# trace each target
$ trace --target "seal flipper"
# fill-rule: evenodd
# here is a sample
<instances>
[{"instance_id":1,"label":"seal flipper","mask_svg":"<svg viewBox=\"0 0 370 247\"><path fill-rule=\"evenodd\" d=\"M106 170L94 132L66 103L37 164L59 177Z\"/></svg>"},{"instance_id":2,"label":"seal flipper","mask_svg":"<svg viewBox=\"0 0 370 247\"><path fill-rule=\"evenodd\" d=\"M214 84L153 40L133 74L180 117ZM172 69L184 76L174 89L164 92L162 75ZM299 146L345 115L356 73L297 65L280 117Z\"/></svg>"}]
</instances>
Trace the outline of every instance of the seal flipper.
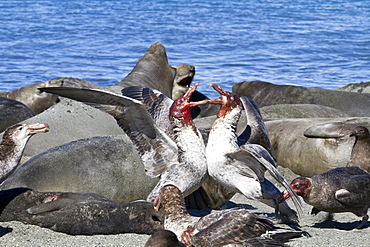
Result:
<instances>
[{"instance_id":1,"label":"seal flipper","mask_svg":"<svg viewBox=\"0 0 370 247\"><path fill-rule=\"evenodd\" d=\"M58 199L47 202L37 205L31 207L26 210L27 212L28 213L34 215L43 213L48 212L56 211L61 209L65 207L69 204L77 202L76 201L76 200L68 198L58 198Z\"/></svg>"}]
</instances>

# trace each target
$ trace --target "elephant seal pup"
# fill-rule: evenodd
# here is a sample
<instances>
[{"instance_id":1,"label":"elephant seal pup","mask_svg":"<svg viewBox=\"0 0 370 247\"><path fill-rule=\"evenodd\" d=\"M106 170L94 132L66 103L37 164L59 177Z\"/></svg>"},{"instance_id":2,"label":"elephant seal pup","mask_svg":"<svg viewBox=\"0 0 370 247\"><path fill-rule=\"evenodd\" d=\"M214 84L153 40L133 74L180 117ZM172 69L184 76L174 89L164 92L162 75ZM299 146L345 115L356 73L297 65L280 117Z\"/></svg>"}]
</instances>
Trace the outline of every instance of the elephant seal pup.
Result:
<instances>
[{"instance_id":1,"label":"elephant seal pup","mask_svg":"<svg viewBox=\"0 0 370 247\"><path fill-rule=\"evenodd\" d=\"M331 107L339 110L347 114L352 117L365 117L370 116L370 94L368 94L330 90L319 89L315 88L303 87L287 85L277 85L260 81L252 81L250 82L241 82L233 85L233 92L239 96L247 96L257 101L260 107L278 104L313 104Z\"/></svg>"},{"instance_id":2,"label":"elephant seal pup","mask_svg":"<svg viewBox=\"0 0 370 247\"><path fill-rule=\"evenodd\" d=\"M125 233L152 234L155 230L164 228L160 220L161 214L155 211L152 203L141 201L132 202L124 204L120 204L103 197L96 194L49 192L39 192L31 190L27 188L15 188L13 189L0 191L0 211L1 209L0 221L20 221L24 223L36 225L56 231L74 235L114 234Z\"/></svg>"},{"instance_id":3,"label":"elephant seal pup","mask_svg":"<svg viewBox=\"0 0 370 247\"><path fill-rule=\"evenodd\" d=\"M36 115L36 113L34 112L28 107L21 102L15 100L2 97L0 97L0 133L7 129L9 127L15 124L32 117Z\"/></svg>"},{"instance_id":4,"label":"elephant seal pup","mask_svg":"<svg viewBox=\"0 0 370 247\"><path fill-rule=\"evenodd\" d=\"M1 185L0 189L7 189L19 187L25 187L44 192L50 192L54 191L61 192L95 193L120 203L127 203L136 200L145 199L157 182L158 178L151 178L145 174L144 166L135 148L126 135L118 135L114 136L105 136L83 139L50 149L33 157L15 169L15 170Z\"/></svg>"},{"instance_id":5,"label":"elephant seal pup","mask_svg":"<svg viewBox=\"0 0 370 247\"><path fill-rule=\"evenodd\" d=\"M310 118L308 119L302 118L300 119L286 119L267 121L265 123L272 143L273 149L272 154L278 165L288 168L301 176L310 177L325 172L334 168L346 166L350 158L352 149L355 139L349 136L354 127L361 125L367 126L370 125L370 118Z\"/></svg>"},{"instance_id":6,"label":"elephant seal pup","mask_svg":"<svg viewBox=\"0 0 370 247\"><path fill-rule=\"evenodd\" d=\"M42 82L36 83L8 92L2 92L1 96L10 99L16 100L23 103L30 108L34 113L38 114L42 112L58 102L58 97L55 95L44 93L38 90L38 88L49 87L68 87L91 88L101 88L101 87L91 82L75 78L58 78Z\"/></svg>"}]
</instances>

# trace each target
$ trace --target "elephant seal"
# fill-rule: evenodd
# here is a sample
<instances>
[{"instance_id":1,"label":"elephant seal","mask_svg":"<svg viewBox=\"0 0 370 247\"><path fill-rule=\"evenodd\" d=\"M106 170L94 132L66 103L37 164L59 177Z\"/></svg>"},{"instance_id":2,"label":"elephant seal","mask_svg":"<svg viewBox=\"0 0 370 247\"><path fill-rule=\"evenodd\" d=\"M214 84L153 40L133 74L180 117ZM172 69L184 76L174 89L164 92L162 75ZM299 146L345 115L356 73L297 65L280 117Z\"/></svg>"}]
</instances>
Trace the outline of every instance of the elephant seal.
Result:
<instances>
[{"instance_id":1,"label":"elephant seal","mask_svg":"<svg viewBox=\"0 0 370 247\"><path fill-rule=\"evenodd\" d=\"M195 74L195 67L191 65L184 64L180 64L180 65L171 67L176 70L176 72L173 83L172 94L172 99L175 100L178 98L182 97L189 89L191 83Z\"/></svg>"},{"instance_id":2,"label":"elephant seal","mask_svg":"<svg viewBox=\"0 0 370 247\"><path fill-rule=\"evenodd\" d=\"M278 105L273 105L261 107L261 114L264 119L273 119L294 118L332 118L347 117L349 115L337 109L325 106L312 104L276 104Z\"/></svg>"},{"instance_id":3,"label":"elephant seal","mask_svg":"<svg viewBox=\"0 0 370 247\"><path fill-rule=\"evenodd\" d=\"M122 87L120 88L131 86L138 86L151 88L156 89L160 91L167 96L171 98L173 83L174 78L176 73L176 69L171 67L168 63L168 59L167 57L166 50L162 44L157 42L150 46L144 56L139 59L134 68L125 78L115 85Z\"/></svg>"},{"instance_id":4,"label":"elephant seal","mask_svg":"<svg viewBox=\"0 0 370 247\"><path fill-rule=\"evenodd\" d=\"M277 165L288 168L298 175L308 177L325 172L334 168L346 166L351 157L351 152L354 142L354 138L350 137L349 135L353 128L359 125L369 126L370 122L370 118L303 118L301 119L286 119L267 121L265 123L272 143L273 149L272 153Z\"/></svg>"},{"instance_id":5,"label":"elephant seal","mask_svg":"<svg viewBox=\"0 0 370 247\"><path fill-rule=\"evenodd\" d=\"M370 82L362 82L360 83L351 83L343 87L336 89L338 91L357 92L358 93L370 93Z\"/></svg>"},{"instance_id":6,"label":"elephant seal","mask_svg":"<svg viewBox=\"0 0 370 247\"><path fill-rule=\"evenodd\" d=\"M182 96L189 88L195 73L195 69L193 65L181 64L177 66L169 66L165 47L161 43L157 42L150 46L146 52L137 62L133 69L125 78L115 85L104 88L107 90L120 95L122 88L132 86L140 86L140 87L156 89L174 100ZM192 109L192 116L196 118L200 114L204 114L201 116L208 116L212 114L216 114L218 110L218 106L208 105L202 105ZM206 96L198 91L195 91L190 100L193 101L198 101L208 99Z\"/></svg>"},{"instance_id":7,"label":"elephant seal","mask_svg":"<svg viewBox=\"0 0 370 247\"><path fill-rule=\"evenodd\" d=\"M27 224L31 224L50 229L59 232L75 235L113 234L126 233L151 234L156 230L163 229L163 225L161 221L161 214L155 211L152 203L141 201L132 202L124 204L120 204L96 194L87 193L40 192L25 188L15 188L12 189L0 191L0 211L1 209L0 221L20 221Z\"/></svg>"},{"instance_id":8,"label":"elephant seal","mask_svg":"<svg viewBox=\"0 0 370 247\"><path fill-rule=\"evenodd\" d=\"M370 172L370 135L369 131L366 127L362 126L357 126L350 134L350 136L354 136L355 138L355 143L352 150L351 155L350 162L349 160L348 166L356 166L368 172Z\"/></svg>"},{"instance_id":9,"label":"elephant seal","mask_svg":"<svg viewBox=\"0 0 370 247\"><path fill-rule=\"evenodd\" d=\"M58 99L56 96L40 92L37 88L46 87L62 86L61 82L48 81L44 82L36 83L11 91L6 94L6 98L14 99L23 103L31 109L36 113L40 113L51 106L57 103Z\"/></svg>"},{"instance_id":10,"label":"elephant seal","mask_svg":"<svg viewBox=\"0 0 370 247\"><path fill-rule=\"evenodd\" d=\"M7 189L19 187L24 187L43 192L58 191L60 192L95 193L120 203L127 203L136 200L145 199L157 182L158 178L151 178L145 174L144 166L135 148L126 135L116 135L114 136L100 136L76 141L50 149L33 157L15 169L15 171L1 184L0 189Z\"/></svg>"},{"instance_id":11,"label":"elephant seal","mask_svg":"<svg viewBox=\"0 0 370 247\"><path fill-rule=\"evenodd\" d=\"M2 92L0 96L10 99L16 100L24 104L37 114L42 112L55 104L59 101L57 96L50 94L40 92L37 88L50 87L68 87L91 88L101 88L101 87L91 82L75 78L58 78L42 82L36 83L8 92Z\"/></svg>"},{"instance_id":12,"label":"elephant seal","mask_svg":"<svg viewBox=\"0 0 370 247\"><path fill-rule=\"evenodd\" d=\"M0 97L0 133L7 129L9 127L15 124L32 117L36 115L36 113L34 112L28 107L21 102L15 100L2 97Z\"/></svg>"},{"instance_id":13,"label":"elephant seal","mask_svg":"<svg viewBox=\"0 0 370 247\"><path fill-rule=\"evenodd\" d=\"M233 92L240 96L247 96L257 101L260 107L278 104L316 104L331 107L339 110L347 114L351 117L365 117L370 116L370 94L365 94L350 92L339 91L295 86L281 85L277 85L266 82L258 81L252 81L250 82L241 82L233 85Z\"/></svg>"}]
</instances>

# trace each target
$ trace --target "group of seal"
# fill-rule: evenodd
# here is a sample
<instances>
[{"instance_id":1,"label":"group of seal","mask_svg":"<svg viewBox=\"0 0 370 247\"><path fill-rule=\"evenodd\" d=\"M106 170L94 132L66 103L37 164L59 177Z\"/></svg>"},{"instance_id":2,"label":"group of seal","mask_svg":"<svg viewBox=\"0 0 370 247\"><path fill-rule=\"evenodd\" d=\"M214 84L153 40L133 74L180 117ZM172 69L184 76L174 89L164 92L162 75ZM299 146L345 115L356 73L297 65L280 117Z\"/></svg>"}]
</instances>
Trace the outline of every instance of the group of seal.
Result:
<instances>
[{"instance_id":1,"label":"group of seal","mask_svg":"<svg viewBox=\"0 0 370 247\"><path fill-rule=\"evenodd\" d=\"M37 85L37 93L48 97L52 95L44 92L56 93L66 97L75 98L107 112L115 118L106 118L109 123L117 122L119 126L107 136L84 136L89 138L68 143L45 147L44 152L35 156L21 166L3 182L0 198L10 198L2 206L0 220L18 220L72 234L103 234L132 232L150 234L163 227L160 213L154 212L151 202L158 197L161 189L172 183L179 188L188 208L216 208L228 200L237 192L241 192L249 198L265 202L290 218L296 219L296 213L285 204L278 205L276 201L281 192L263 176L267 169L289 191L292 198L296 196L292 189L276 169L275 157L278 164L284 163L280 152L289 153L290 148L283 148L285 138L281 130L288 128L275 127L279 120L263 122L261 112L256 101L261 100L252 95L238 99L243 93L241 85L236 85L234 95L214 85L215 89L221 94L221 98L211 101L195 90L197 85L189 87L195 72L194 67L189 65L169 66L164 47L159 43L154 43L138 62L132 72L119 83L103 91L96 85L76 79L56 79L51 87L46 84ZM348 162L351 148L353 147L350 165L359 164L369 156L363 151L355 151L368 144L361 144L360 129L350 134L357 138L346 139L343 148L349 151L341 152L341 160ZM82 109L81 115L94 116L100 111L86 112L91 110L80 104L53 96L47 105L54 105L50 110L38 109L34 111L43 114L56 114L52 110L63 106L74 107L67 111L68 115ZM314 125L326 124L329 120L320 120L315 124L307 123L305 129L293 128L295 132L307 130L302 138L313 140L318 137L343 139L356 124L367 124L356 122L346 126L346 130L336 136L331 133L323 136L319 131L308 128ZM221 170L226 163L238 169L234 174L241 174L240 184L235 184L235 180L223 181L225 174L231 173L231 169ZM191 118L209 116L218 112L218 116L213 124L214 118L206 119L208 127L199 131ZM124 219L129 224L126 228L114 221L108 226L101 226L111 217ZM63 174L67 179L64 185L60 180L53 189L55 174ZM134 163L128 174L117 172L125 169L118 165L124 159L124 166ZM103 174L101 180L96 183L97 187L93 188L90 178L95 178L98 173ZM84 165L93 172L84 179L73 179L85 173ZM221 142L226 143L230 151L215 151ZM104 214L98 214L89 221L83 216L100 210ZM129 150L131 143L127 140L127 136L131 139L140 156ZM78 223L72 228L68 222L68 217L76 217ZM93 170L102 163L107 173L100 173L99 169ZM130 202L134 200L142 199L145 194L148 202ZM83 162L87 150L91 150L91 157ZM121 173L127 183L122 186L119 179ZM78 165L72 164L75 156L81 158ZM191 178L188 182L183 178L188 171ZM234 98L228 101L222 98L229 94ZM331 111L341 117L351 115L347 111L344 115ZM222 162L214 157L223 154ZM12 189L15 187L28 187L33 189ZM242 183L252 177L248 186ZM300 207L298 201L294 199L298 212ZM37 183L31 178L41 176ZM134 179L140 180L139 185L134 185ZM100 144L111 143L103 149ZM106 189L102 188L101 183L107 183ZM112 147L118 142L122 143L116 148ZM159 75L154 77L147 76L154 73ZM58 168L55 164L67 164ZM308 171L319 173L310 167ZM41 152L36 150L28 156ZM92 222L98 222L97 226L92 226ZM299 126L304 120L296 121ZM102 119L108 115L102 112ZM103 155L93 155L97 151ZM270 142L267 130L272 137ZM204 145L204 141L208 144L208 149ZM106 179L113 176L118 179ZM19 201L28 201L24 205ZM361 111L356 115L366 114ZM229 114L234 111L235 117ZM227 130L231 130L230 134L226 134ZM12 206L16 213L12 214ZM240 161L247 159L247 163ZM306 175L303 169L301 174ZM324 110L330 112L328 107ZM334 127L337 132L339 127ZM123 146L125 151L120 150Z\"/></svg>"}]
</instances>

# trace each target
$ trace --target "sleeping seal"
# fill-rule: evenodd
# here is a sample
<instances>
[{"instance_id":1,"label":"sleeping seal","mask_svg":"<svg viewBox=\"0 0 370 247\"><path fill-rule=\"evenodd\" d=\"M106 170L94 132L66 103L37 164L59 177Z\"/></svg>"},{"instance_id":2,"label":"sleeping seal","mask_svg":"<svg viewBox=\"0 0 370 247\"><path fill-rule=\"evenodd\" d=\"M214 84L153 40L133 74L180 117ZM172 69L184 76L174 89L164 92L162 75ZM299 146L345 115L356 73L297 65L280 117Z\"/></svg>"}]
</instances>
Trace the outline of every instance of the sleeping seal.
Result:
<instances>
[{"instance_id":1,"label":"sleeping seal","mask_svg":"<svg viewBox=\"0 0 370 247\"><path fill-rule=\"evenodd\" d=\"M141 201L132 202L124 204L120 204L93 193L72 193L50 192L39 192L26 188L15 188L13 189L0 191L0 221L20 221L24 223L36 225L56 231L74 235L116 234L125 233L152 234L155 230L164 228L160 220L161 214L155 211L152 203Z\"/></svg>"}]
</instances>

